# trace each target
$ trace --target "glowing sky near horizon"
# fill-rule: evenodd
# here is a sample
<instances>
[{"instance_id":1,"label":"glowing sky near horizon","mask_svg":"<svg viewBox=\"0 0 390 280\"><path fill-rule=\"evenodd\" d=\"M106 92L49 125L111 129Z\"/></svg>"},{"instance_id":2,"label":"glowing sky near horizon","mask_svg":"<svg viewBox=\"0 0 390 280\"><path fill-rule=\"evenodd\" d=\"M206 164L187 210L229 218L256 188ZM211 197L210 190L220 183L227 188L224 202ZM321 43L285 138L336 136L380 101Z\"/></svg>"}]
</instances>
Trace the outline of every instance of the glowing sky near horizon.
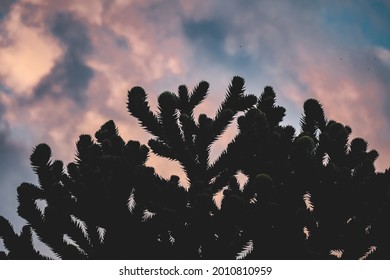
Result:
<instances>
[{"instance_id":1,"label":"glowing sky near horizon","mask_svg":"<svg viewBox=\"0 0 390 280\"><path fill-rule=\"evenodd\" d=\"M52 148L54 158L68 163L74 159L75 144L80 134L93 134L102 124L111 119L117 124L120 134L126 141L131 139L146 143L151 136L144 132L126 110L127 90L136 85L144 87L154 108L159 93L167 90L175 92L180 83L191 88L201 80L207 80L211 85L210 96L200 107L200 111L213 115L233 76L240 75L246 79L247 93L260 94L265 86L272 85L277 93L278 104L287 108L287 115L284 122L298 127L303 103L307 98L317 98L324 106L327 117L353 127L353 137L362 137L368 141L370 149L376 149L381 154L375 166L382 171L390 166L390 16L390 1L217 1L155 0L151 1L99 0L82 1L74 0L0 0L0 214L13 221L17 229L24 223L16 214L16 187L25 181L37 182L29 164L29 156L33 147L42 142L48 143ZM175 174L183 175L175 164L152 156L149 162L165 177ZM233 133L232 129L213 148L217 151L226 145Z\"/></svg>"}]
</instances>

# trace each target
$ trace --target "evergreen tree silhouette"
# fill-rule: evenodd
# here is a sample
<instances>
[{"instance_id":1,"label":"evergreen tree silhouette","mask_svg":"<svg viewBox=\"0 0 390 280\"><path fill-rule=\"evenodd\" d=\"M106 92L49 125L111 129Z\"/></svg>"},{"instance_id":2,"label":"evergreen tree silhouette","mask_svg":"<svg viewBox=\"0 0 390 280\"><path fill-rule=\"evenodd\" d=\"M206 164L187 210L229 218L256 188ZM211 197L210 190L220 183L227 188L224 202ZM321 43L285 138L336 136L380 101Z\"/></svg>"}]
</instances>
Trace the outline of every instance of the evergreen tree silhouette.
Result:
<instances>
[{"instance_id":1,"label":"evergreen tree silhouette","mask_svg":"<svg viewBox=\"0 0 390 280\"><path fill-rule=\"evenodd\" d=\"M266 86L259 97L245 94L245 82L241 77L234 77L221 104L212 118L202 113L196 120L194 110L208 95L209 84L203 80L191 92L182 84L176 93L164 92L158 96L158 113L151 111L144 88L134 87L128 93L127 109L152 136L147 147L135 141L126 142L121 138L114 122L109 120L96 133L94 138L89 135L81 135L76 145L76 160L65 167L61 161L51 159L51 148L45 144L37 144L30 158L31 164L39 180L39 186L23 182L18 188L18 214L28 222L19 235L8 221L0 215L0 235L8 252L0 252L1 259L48 259L35 249L32 239L33 231L60 259L333 259L388 259L390 255L389 229L390 207L390 169L382 173L375 170L374 163L378 156L378 151L368 149L368 143L360 137L350 140L351 128L326 117L322 106L317 100L309 99L304 103L299 135L290 125L281 125L286 109L276 104L276 95L272 87ZM149 154L149 147L154 154L178 162L185 172L189 183L189 189L182 187L176 175L166 181L145 164ZM237 117L238 133L214 162L210 163L210 150L213 143L218 139ZM249 179L241 186L236 177L239 172ZM221 206L217 207L216 196L222 196Z\"/></svg>"}]
</instances>

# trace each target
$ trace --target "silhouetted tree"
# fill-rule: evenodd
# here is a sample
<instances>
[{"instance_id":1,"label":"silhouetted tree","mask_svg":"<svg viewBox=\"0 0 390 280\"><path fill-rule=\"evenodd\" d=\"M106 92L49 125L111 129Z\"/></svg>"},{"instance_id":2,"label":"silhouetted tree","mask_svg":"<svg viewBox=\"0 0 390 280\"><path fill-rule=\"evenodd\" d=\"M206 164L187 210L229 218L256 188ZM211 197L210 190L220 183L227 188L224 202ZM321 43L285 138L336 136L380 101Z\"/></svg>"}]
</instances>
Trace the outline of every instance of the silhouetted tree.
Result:
<instances>
[{"instance_id":1,"label":"silhouetted tree","mask_svg":"<svg viewBox=\"0 0 390 280\"><path fill-rule=\"evenodd\" d=\"M179 163L187 175L189 189L182 187L176 175L166 180L157 175L152 167L145 166L150 149L136 141L123 142L113 121L106 122L96 133L94 138L88 135L81 135L77 144L76 159L64 169L62 161L52 161L50 147L45 144L37 145L30 158L31 164L39 179L39 186L24 183L18 187L19 215L27 221L20 234L15 233L10 223L0 216L0 236L9 252L0 253L0 258L21 259L46 259L33 247L32 232L60 258L65 259L266 259L284 259L379 258L390 258L389 228L390 208L390 171L376 173L374 163L379 153L368 149L368 143L361 138L349 139L352 128L326 118L321 104L312 98L305 102L298 136L293 126L281 125L286 109L276 105L276 95L272 87L267 86L259 97L244 94L245 87L243 78L234 77L213 119L204 114L195 117L194 110L208 95L209 83L202 81L190 93L186 86L179 86L178 93L164 92L158 96L158 113L151 112L145 91L140 87L134 87L128 93L127 109L152 136L148 144L153 153ZM210 162L210 148L236 118L238 133L214 162ZM239 182L236 177L240 173L247 177L246 182ZM217 207L218 196L222 201Z\"/></svg>"}]
</instances>

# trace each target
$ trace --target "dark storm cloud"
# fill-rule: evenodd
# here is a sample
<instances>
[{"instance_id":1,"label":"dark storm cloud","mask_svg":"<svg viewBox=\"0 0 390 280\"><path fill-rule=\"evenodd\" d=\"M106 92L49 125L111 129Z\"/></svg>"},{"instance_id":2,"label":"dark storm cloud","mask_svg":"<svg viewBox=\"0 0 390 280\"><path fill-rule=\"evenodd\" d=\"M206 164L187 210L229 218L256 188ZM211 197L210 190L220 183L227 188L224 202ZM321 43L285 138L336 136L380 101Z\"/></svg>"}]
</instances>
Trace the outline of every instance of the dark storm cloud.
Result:
<instances>
[{"instance_id":1,"label":"dark storm cloud","mask_svg":"<svg viewBox=\"0 0 390 280\"><path fill-rule=\"evenodd\" d=\"M122 36L115 36L115 39L114 40L117 46L121 49L125 50L129 50L129 48L128 44L126 40L127 39Z\"/></svg>"},{"instance_id":2,"label":"dark storm cloud","mask_svg":"<svg viewBox=\"0 0 390 280\"><path fill-rule=\"evenodd\" d=\"M56 15L51 28L52 34L62 43L65 48L65 52L61 60L56 64L51 72L43 78L35 89L35 97L40 98L48 95L55 98L70 98L82 106L85 102L85 91L93 75L93 71L85 62L85 57L92 49L90 39L86 28L84 24L78 20L70 13L61 13Z\"/></svg>"},{"instance_id":3,"label":"dark storm cloud","mask_svg":"<svg viewBox=\"0 0 390 280\"><path fill-rule=\"evenodd\" d=\"M186 37L195 43L205 48L214 50L217 52L223 52L223 42L227 34L227 30L223 28L222 24L220 21L208 19L209 20L197 21L193 21L191 20L184 22L183 26Z\"/></svg>"},{"instance_id":4,"label":"dark storm cloud","mask_svg":"<svg viewBox=\"0 0 390 280\"><path fill-rule=\"evenodd\" d=\"M0 21L7 16L11 8L12 4L13 4L17 1L15 0L2 0L0 4Z\"/></svg>"},{"instance_id":5,"label":"dark storm cloud","mask_svg":"<svg viewBox=\"0 0 390 280\"><path fill-rule=\"evenodd\" d=\"M230 33L229 28L229 23L222 19L215 20L210 19L200 21L186 20L183 21L183 29L186 40L190 42L189 44L196 50L197 54L201 56L196 60L208 62L213 61L219 64L222 63L227 67L231 67L245 69L249 72L253 68L253 63L251 63L251 57L245 50L245 43L238 40L235 47L238 51L233 54L229 54L226 49L226 41Z\"/></svg>"},{"instance_id":6,"label":"dark storm cloud","mask_svg":"<svg viewBox=\"0 0 390 280\"><path fill-rule=\"evenodd\" d=\"M1 83L1 77L0 80L0 93L1 91L7 94L11 94L12 92L12 90L4 85L4 84ZM0 112L0 116L2 115Z\"/></svg>"}]
</instances>

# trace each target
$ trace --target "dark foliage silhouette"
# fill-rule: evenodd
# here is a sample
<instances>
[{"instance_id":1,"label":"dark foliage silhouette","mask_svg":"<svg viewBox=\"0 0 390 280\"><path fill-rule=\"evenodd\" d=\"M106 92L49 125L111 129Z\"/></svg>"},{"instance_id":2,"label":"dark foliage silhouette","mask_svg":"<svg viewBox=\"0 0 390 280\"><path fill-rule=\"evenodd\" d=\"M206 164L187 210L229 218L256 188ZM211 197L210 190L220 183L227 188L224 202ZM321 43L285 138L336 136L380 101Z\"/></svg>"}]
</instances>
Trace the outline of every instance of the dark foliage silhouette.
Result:
<instances>
[{"instance_id":1,"label":"dark foliage silhouette","mask_svg":"<svg viewBox=\"0 0 390 280\"><path fill-rule=\"evenodd\" d=\"M51 159L51 148L45 144L36 145L30 158L31 164L39 179L39 186L23 183L18 188L18 214L27 221L20 234L16 233L9 222L0 215L0 235L8 252L1 252L0 258L19 259L47 259L34 248L32 237L33 233L61 259L333 259L390 259L390 171L376 172L374 164L379 152L368 149L368 143L360 137L350 140L351 128L326 118L322 106L317 100L309 99L304 104L304 112L300 122L301 130L298 134L292 126L280 125L285 115L285 108L276 105L276 95L272 87L267 86L259 97L245 94L244 79L234 77L213 119L204 114L195 117L194 110L208 95L209 84L203 80L190 93L186 86L179 86L177 94L165 92L158 97L158 113L151 112L144 89L135 86L128 93L127 109L152 136L148 143L149 148L135 141L124 142L113 121L108 121L96 133L94 138L88 135L81 135L77 143L76 159L65 168L61 161ZM179 177L173 176L168 180L162 178L145 164L150 149L155 154L178 162L186 173L189 184L188 190L179 184ZM210 162L210 149L236 118L238 133L215 161ZM236 176L240 173L248 177L245 183L239 182ZM222 199L220 205L215 201Z\"/></svg>"}]
</instances>

